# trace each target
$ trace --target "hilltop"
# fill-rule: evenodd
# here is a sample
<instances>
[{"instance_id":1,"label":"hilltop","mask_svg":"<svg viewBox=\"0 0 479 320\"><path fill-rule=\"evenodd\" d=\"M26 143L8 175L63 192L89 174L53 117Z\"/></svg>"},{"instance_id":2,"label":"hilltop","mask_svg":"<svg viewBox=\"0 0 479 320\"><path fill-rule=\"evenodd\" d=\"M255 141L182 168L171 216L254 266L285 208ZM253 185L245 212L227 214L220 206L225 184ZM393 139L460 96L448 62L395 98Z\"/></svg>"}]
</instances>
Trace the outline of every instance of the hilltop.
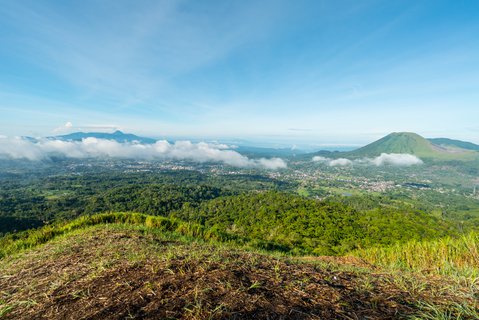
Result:
<instances>
[{"instance_id":1,"label":"hilltop","mask_svg":"<svg viewBox=\"0 0 479 320\"><path fill-rule=\"evenodd\" d=\"M115 214L117 221L109 220L112 215L86 217L61 227L51 227L32 232L26 238L21 235L6 247L18 249L0 260L0 315L7 319L122 319L126 318L161 319L373 319L433 318L442 315L465 319L472 318L477 314L472 306L474 302L466 287L461 287L444 278L423 276L416 274L399 274L379 269L355 258L309 257L294 259L267 252L252 251L248 248L206 241L207 233L192 239L184 227L172 232L165 219L151 217L141 222L140 215L130 214Z\"/></svg>"},{"instance_id":2,"label":"hilltop","mask_svg":"<svg viewBox=\"0 0 479 320\"><path fill-rule=\"evenodd\" d=\"M435 151L433 145L420 135L408 132L400 132L396 133L392 133L376 141L356 150L350 152L351 155L369 157L373 157L378 156L382 153L404 153L413 154L419 156L428 156L433 155L438 151Z\"/></svg>"}]
</instances>

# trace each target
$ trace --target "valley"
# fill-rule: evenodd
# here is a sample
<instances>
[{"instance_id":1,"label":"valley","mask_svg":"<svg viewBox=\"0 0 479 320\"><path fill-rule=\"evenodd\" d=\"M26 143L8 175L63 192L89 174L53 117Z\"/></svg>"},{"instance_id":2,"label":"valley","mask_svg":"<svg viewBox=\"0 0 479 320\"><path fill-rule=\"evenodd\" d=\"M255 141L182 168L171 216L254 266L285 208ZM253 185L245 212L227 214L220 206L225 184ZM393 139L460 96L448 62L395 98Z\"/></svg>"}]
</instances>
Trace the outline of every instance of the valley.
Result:
<instances>
[{"instance_id":1,"label":"valley","mask_svg":"<svg viewBox=\"0 0 479 320\"><path fill-rule=\"evenodd\" d=\"M0 200L1 233L0 252L8 279L15 274L13 261L27 264L29 254L38 255L44 245L55 250L57 241L66 241L66 251L83 231L88 240L94 227L102 241L109 241L108 225L112 222L127 239L165 237L178 239L185 248L199 246L200 252L214 252L218 259L230 250L239 251L231 263L257 253L286 269L297 270L307 277L343 277L345 269L348 273L341 287L354 288L354 292L330 294L346 295L343 300L353 299L348 307L322 302L288 305L298 298L285 296L286 292L268 279L274 277L267 267L255 265L248 271L249 285L267 286L258 297L249 288L237 289L252 298L273 303L262 294L277 296L286 309L277 309L264 305L255 311L244 309L208 295L202 297L198 309L174 301L171 317L186 319L236 317L286 317L286 310L299 310L292 318L303 319L324 316L348 319L347 314L383 319L389 318L391 312L407 317L445 312L473 319L476 315L472 299L477 293L477 235L479 231L479 196L473 192L478 179L474 160L451 161L443 158L419 158L412 163L378 162L375 157L396 160L396 154L380 151L398 151L389 143L374 143L374 153L344 152L291 155L285 158L288 167L279 169L243 168L216 162L198 162L186 160L144 160L108 158L73 159L59 157L39 162L20 160L2 162ZM163 262L149 262L163 257L162 249L158 252L150 251L132 265L126 257L116 260L101 255L90 263L108 264L103 270L90 269L82 277L92 278L91 272L107 277L115 277L116 270L135 267L132 277L145 268L162 268ZM42 298L30 306L19 304L19 294L4 289L2 313L7 317L50 311ZM164 304L144 305L133 299L130 306L111 305L113 318L121 317L128 312L144 318L150 317L147 310L168 309ZM397 302L379 302L383 295L363 297L358 282L398 293ZM433 290L442 290L455 305L443 302L431 291L415 291L413 285L435 287L436 276L448 281L453 291L441 286ZM67 303L83 303L90 295L81 293L67 301L51 291L55 308L71 308ZM407 133L398 144L415 153L417 143ZM159 286L150 293L133 291L127 294L139 295L153 303L156 289L165 294ZM435 262L434 257L450 246L463 249L447 254ZM383 272L389 283L373 283L376 272ZM84 291L83 284L79 283L68 289L60 283L62 290ZM279 281L288 288L301 278L290 278ZM105 307L97 306L87 311L99 315ZM339 290L328 282L322 290ZM151 283L164 282L151 273ZM82 246L100 246L84 239ZM305 290L302 294L314 300L313 293ZM421 252L422 260L417 260L412 252ZM260 272L265 272L263 280L254 280ZM317 270L318 275L308 274L309 267ZM220 289L236 296L232 288ZM337 164L330 159L348 159ZM135 243L141 253L144 244ZM238 281L231 277L217 281ZM31 277L32 282L46 281ZM191 283L192 289L203 285ZM207 270L220 267L207 265ZM260 156L275 156L264 152Z\"/></svg>"}]
</instances>

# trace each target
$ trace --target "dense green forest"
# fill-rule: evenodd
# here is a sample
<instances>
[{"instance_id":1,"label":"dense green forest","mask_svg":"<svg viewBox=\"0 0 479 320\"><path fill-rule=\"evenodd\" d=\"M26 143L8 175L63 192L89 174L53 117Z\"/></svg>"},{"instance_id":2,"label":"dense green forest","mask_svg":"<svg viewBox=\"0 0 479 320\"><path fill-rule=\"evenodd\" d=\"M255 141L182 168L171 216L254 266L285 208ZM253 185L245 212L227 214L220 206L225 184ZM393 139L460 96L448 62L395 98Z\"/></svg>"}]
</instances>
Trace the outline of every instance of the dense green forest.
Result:
<instances>
[{"instance_id":1,"label":"dense green forest","mask_svg":"<svg viewBox=\"0 0 479 320\"><path fill-rule=\"evenodd\" d=\"M275 192L264 192L234 196L223 197L201 203L198 207L191 206L187 204L180 210L175 212L171 215L183 220L196 222L207 227L227 231L227 232L260 240L272 241L288 248L293 252L304 254L331 255L342 254L357 248L370 247L376 245L384 245L416 239L430 239L458 233L455 229L443 221L421 211L404 209L396 210L382 208L360 211L339 202L313 200L290 194Z\"/></svg>"},{"instance_id":2,"label":"dense green forest","mask_svg":"<svg viewBox=\"0 0 479 320\"><path fill-rule=\"evenodd\" d=\"M450 223L421 211L407 208L394 209L382 207L370 209L366 206L360 211L360 205L353 206L332 200L322 201L315 200L288 193L271 191L259 191L239 194L206 185L186 186L152 184L154 185L133 185L114 188L83 198L81 205L78 200L67 201L36 199L30 202L22 202L23 205L33 205L20 213L30 212L32 216L37 212L43 212L45 219L64 220L70 217L113 211L132 211L174 218L199 224L207 228L242 237L265 241L278 245L293 253L302 254L332 255L343 254L352 250L379 245L387 245L413 239L420 240L458 234L459 230ZM40 225L40 221L27 217L23 220L10 217L3 217L3 233L19 227L18 221L24 221L24 229ZM3 199L2 208L6 210L16 202Z\"/></svg>"},{"instance_id":3,"label":"dense green forest","mask_svg":"<svg viewBox=\"0 0 479 320\"><path fill-rule=\"evenodd\" d=\"M202 201L211 199L221 195L230 195L248 190L282 189L287 183L275 181L266 177L254 175L240 175L228 180L222 177L209 176L193 171L146 173L124 173L112 171L104 172L100 171L77 175L66 174L62 175L51 175L47 173L33 176L17 175L4 175L0 180L1 184L0 193L0 213L1 225L0 234L10 231L20 230L58 220L72 219L81 215L112 211L134 211L157 215L166 215L172 210L180 209L185 202L195 205Z\"/></svg>"}]
</instances>

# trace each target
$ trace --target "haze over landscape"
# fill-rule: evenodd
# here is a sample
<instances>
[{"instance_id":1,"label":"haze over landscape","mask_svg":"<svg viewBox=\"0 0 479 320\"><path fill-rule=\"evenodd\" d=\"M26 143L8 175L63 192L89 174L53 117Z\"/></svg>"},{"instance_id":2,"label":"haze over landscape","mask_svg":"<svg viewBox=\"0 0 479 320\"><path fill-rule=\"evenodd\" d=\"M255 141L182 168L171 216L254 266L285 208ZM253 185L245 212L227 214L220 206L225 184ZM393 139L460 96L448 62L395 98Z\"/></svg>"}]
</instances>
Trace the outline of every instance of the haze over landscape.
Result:
<instances>
[{"instance_id":1,"label":"haze over landscape","mask_svg":"<svg viewBox=\"0 0 479 320\"><path fill-rule=\"evenodd\" d=\"M479 1L396 1L248 0L32 1L0 0L0 319L179 319L183 320L258 319L388 319L479 319L479 40Z\"/></svg>"}]
</instances>

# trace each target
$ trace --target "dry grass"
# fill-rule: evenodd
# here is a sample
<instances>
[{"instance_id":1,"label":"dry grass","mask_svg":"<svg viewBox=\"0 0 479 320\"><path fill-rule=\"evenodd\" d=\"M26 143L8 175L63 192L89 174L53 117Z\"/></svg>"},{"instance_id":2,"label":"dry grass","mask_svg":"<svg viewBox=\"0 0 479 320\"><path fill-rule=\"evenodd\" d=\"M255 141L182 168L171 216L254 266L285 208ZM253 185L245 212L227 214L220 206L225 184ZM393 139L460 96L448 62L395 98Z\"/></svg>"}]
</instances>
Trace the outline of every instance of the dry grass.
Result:
<instances>
[{"instance_id":1,"label":"dry grass","mask_svg":"<svg viewBox=\"0 0 479 320\"><path fill-rule=\"evenodd\" d=\"M368 266L331 258L299 262L286 258L239 250L232 247L185 241L177 236L157 232L151 228L120 225L100 225L78 230L59 237L43 245L0 260L0 315L7 319L119 319L132 318L155 319L382 319L421 317L437 314L472 318L475 312L474 299L466 287L456 287L452 292L441 277L409 277L386 273Z\"/></svg>"}]
</instances>

